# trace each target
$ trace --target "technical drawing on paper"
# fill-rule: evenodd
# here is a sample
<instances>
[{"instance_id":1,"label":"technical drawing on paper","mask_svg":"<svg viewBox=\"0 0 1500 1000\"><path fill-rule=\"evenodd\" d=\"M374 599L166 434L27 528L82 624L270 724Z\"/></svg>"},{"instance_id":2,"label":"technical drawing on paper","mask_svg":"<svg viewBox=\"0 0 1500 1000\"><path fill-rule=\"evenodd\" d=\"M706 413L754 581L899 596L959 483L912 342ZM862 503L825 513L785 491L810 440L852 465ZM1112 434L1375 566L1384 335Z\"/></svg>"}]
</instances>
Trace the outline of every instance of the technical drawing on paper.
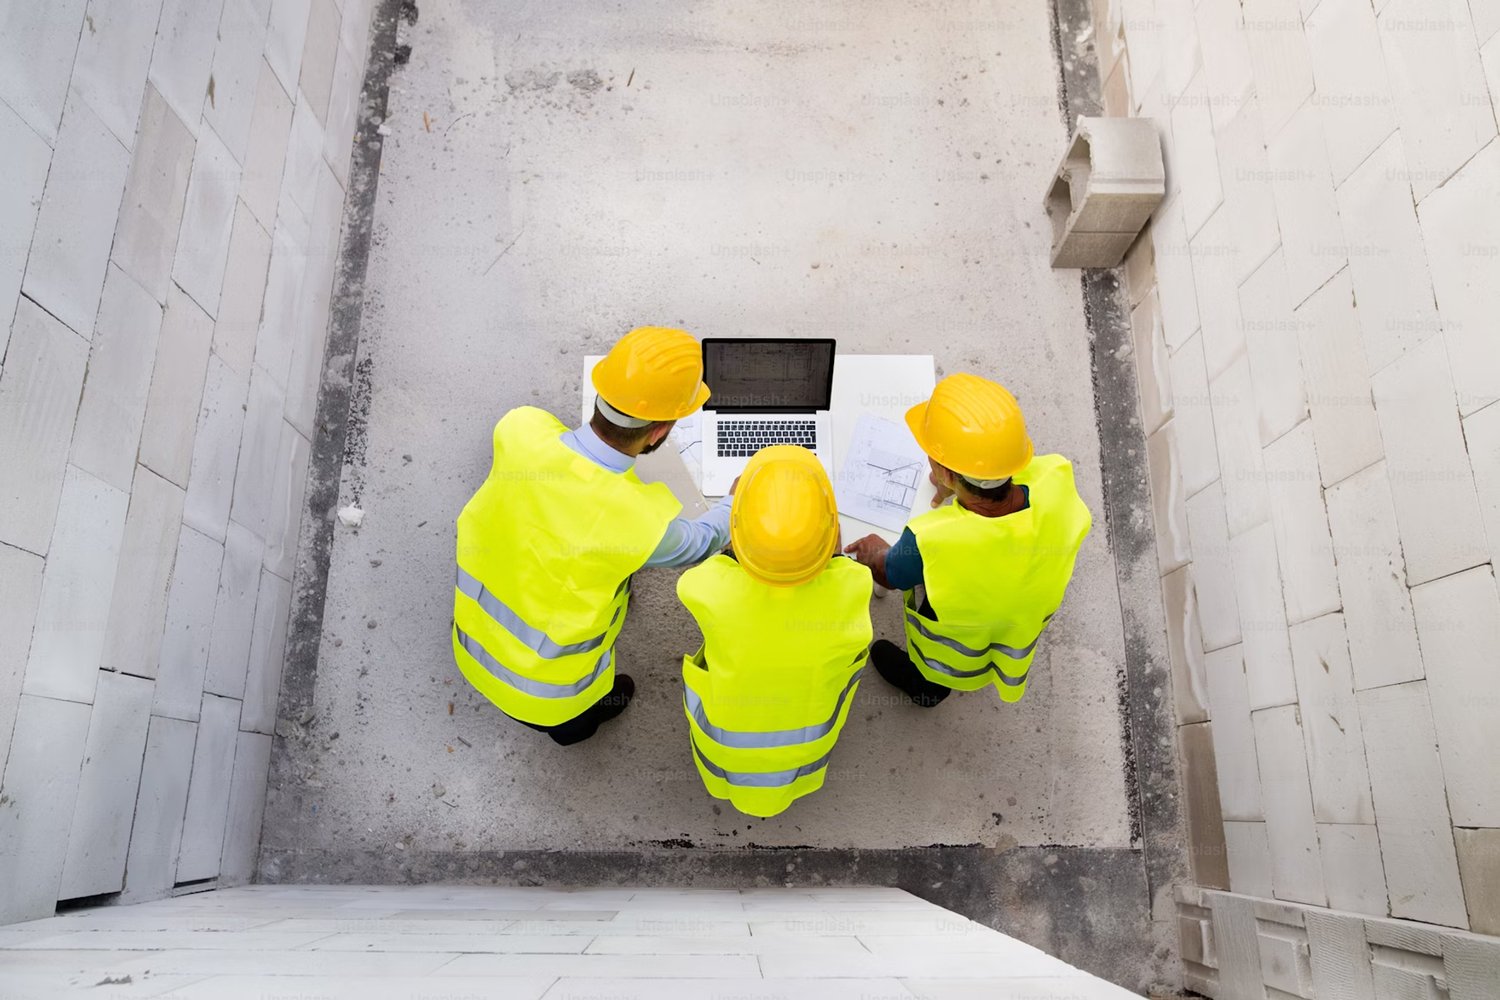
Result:
<instances>
[{"instance_id":1,"label":"technical drawing on paper","mask_svg":"<svg viewBox=\"0 0 1500 1000\"><path fill-rule=\"evenodd\" d=\"M862 413L856 425L851 443L836 483L836 498L841 512L892 531L899 530L909 518L921 481L926 458L906 427L892 421Z\"/></svg>"}]
</instances>

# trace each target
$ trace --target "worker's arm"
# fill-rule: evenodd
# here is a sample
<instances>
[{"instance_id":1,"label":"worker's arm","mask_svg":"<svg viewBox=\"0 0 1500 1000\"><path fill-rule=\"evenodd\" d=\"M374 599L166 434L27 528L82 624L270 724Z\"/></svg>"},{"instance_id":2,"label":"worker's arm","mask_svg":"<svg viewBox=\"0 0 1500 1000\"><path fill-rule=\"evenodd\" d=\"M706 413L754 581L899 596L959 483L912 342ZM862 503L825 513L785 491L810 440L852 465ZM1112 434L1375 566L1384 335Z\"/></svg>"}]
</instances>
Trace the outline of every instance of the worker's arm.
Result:
<instances>
[{"instance_id":1,"label":"worker's arm","mask_svg":"<svg viewBox=\"0 0 1500 1000\"><path fill-rule=\"evenodd\" d=\"M862 564L870 568L875 582L888 589L909 590L923 583L923 565L914 534L909 529L905 529L895 546L891 546L876 534L867 535L847 547L845 551L851 554Z\"/></svg>"},{"instance_id":2,"label":"worker's arm","mask_svg":"<svg viewBox=\"0 0 1500 1000\"><path fill-rule=\"evenodd\" d=\"M645 564L645 568L689 566L698 563L719 551L728 543L730 509L733 496L725 496L712 509L695 519L675 518L669 523L661 541Z\"/></svg>"}]
</instances>

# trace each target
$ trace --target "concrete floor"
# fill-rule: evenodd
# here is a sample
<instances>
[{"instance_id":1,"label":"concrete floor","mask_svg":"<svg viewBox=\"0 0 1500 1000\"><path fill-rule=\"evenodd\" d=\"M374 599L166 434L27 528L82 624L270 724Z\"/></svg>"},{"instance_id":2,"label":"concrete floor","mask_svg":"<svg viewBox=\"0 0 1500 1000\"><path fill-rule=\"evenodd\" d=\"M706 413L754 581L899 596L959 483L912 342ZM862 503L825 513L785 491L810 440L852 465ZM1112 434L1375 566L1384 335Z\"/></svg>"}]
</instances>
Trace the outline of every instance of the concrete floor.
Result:
<instances>
[{"instance_id":1,"label":"concrete floor","mask_svg":"<svg viewBox=\"0 0 1500 1000\"><path fill-rule=\"evenodd\" d=\"M899 890L880 888L745 891L611 889L568 891L520 888L346 886L338 887L250 887L209 892L131 906L89 909L0 929L0 994L10 1000L49 1000L58 996L194 998L261 1000L272 997L332 1000L432 1000L439 997L493 997L508 1000L796 1000L1126 1000L1133 995L1024 944Z\"/></svg>"},{"instance_id":2,"label":"concrete floor","mask_svg":"<svg viewBox=\"0 0 1500 1000\"><path fill-rule=\"evenodd\" d=\"M1046 4L918 4L864 0L825 4L633 3L626 10L581 3L426 2L403 36L414 54L393 80L356 396L342 497L367 511L359 530L336 529L313 718L273 778L263 845L269 851L365 852L776 846L883 848L942 844L1131 846L1117 684L1125 659L1115 568L1105 535L1087 339L1077 272L1051 272L1041 198L1065 139ZM1037 447L1069 456L1096 520L1066 603L1041 644L1027 698L1008 707L991 694L958 696L931 713L902 702L873 673L860 692L822 790L773 820L752 820L708 798L691 763L680 705L679 656L699 642L667 570L641 573L619 660L639 686L630 711L587 744L566 750L502 717L461 679L449 653L454 518L487 469L490 426L508 407L535 403L569 420L577 410L581 359L638 323L678 324L701 335L836 335L844 353L934 353L940 374L970 369L1005 381L1023 402ZM897 600L875 603L877 635L898 635Z\"/></svg>"}]
</instances>

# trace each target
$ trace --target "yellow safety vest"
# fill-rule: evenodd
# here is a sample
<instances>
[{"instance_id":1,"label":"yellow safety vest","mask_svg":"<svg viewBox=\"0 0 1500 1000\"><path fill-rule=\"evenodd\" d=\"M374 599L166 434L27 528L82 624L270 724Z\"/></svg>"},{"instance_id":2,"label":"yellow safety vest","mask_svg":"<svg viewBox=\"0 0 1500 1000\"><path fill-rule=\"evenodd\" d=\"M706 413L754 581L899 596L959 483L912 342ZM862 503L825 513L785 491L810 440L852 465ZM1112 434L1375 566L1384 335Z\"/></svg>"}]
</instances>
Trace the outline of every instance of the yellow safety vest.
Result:
<instances>
[{"instance_id":1,"label":"yellow safety vest","mask_svg":"<svg viewBox=\"0 0 1500 1000\"><path fill-rule=\"evenodd\" d=\"M703 647L683 660L684 704L696 766L709 793L749 815L772 816L823 785L831 752L850 709L872 637L869 607L873 581L867 569L847 558L835 557L814 580L794 587L772 587L753 578L731 557L722 554L680 575L677 594L698 623L704 637Z\"/></svg>"},{"instance_id":2,"label":"yellow safety vest","mask_svg":"<svg viewBox=\"0 0 1500 1000\"><path fill-rule=\"evenodd\" d=\"M905 630L909 655L924 677L932 682L959 690L976 690L993 683L1003 701L1016 702L1024 695L1027 677L1040 634L1061 603L1074 566L1076 554L1091 526L1091 514L1076 491L1071 464L1059 455L1038 456L1013 480L1029 489L1029 507L998 518L985 517L953 503L910 520L922 559L925 593L937 620L921 615L914 590L905 594Z\"/></svg>"},{"instance_id":3,"label":"yellow safety vest","mask_svg":"<svg viewBox=\"0 0 1500 1000\"><path fill-rule=\"evenodd\" d=\"M493 465L485 482L465 506L457 521L457 573L452 638L456 662L467 679L508 716L538 725L554 725L573 718L611 690L614 675L613 648L629 603L629 576L644 565L681 507L664 484L643 484L633 470L616 474L577 453L559 440L568 428L546 411L524 406L506 413L493 429Z\"/></svg>"}]
</instances>

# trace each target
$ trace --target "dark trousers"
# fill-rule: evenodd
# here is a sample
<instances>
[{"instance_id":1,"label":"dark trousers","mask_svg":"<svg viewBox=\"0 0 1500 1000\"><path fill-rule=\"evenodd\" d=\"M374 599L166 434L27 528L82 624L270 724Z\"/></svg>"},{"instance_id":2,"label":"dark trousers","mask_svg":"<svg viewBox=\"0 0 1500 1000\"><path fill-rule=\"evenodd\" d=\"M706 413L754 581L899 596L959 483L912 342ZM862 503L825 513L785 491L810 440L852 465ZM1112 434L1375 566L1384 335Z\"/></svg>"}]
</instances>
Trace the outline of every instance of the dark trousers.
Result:
<instances>
[{"instance_id":1,"label":"dark trousers","mask_svg":"<svg viewBox=\"0 0 1500 1000\"><path fill-rule=\"evenodd\" d=\"M548 734L556 744L567 746L582 742L594 736L600 724L618 715L622 708L622 696L612 691L574 718L552 726L545 726L519 720L514 720L534 730Z\"/></svg>"},{"instance_id":2,"label":"dark trousers","mask_svg":"<svg viewBox=\"0 0 1500 1000\"><path fill-rule=\"evenodd\" d=\"M953 689L930 681L922 675L905 649L885 640L879 640L871 648L871 658L878 672L884 680L905 693L918 705L924 707L934 707L951 694Z\"/></svg>"}]
</instances>

